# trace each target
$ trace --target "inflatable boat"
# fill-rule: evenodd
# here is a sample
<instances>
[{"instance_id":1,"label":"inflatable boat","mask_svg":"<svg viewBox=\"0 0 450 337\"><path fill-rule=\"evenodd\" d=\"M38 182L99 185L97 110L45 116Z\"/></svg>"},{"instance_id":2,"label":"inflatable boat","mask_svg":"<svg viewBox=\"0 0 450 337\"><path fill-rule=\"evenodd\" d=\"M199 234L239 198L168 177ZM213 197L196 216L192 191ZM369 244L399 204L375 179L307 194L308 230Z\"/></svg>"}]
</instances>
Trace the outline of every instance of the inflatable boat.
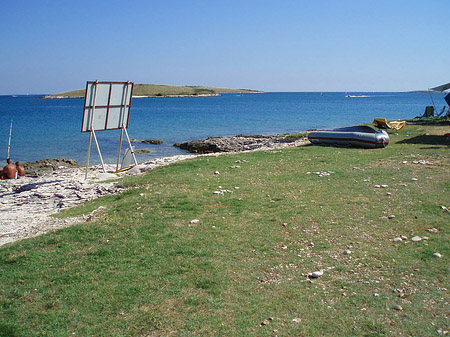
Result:
<instances>
[{"instance_id":1,"label":"inflatable boat","mask_svg":"<svg viewBox=\"0 0 450 337\"><path fill-rule=\"evenodd\" d=\"M317 145L336 145L351 146L367 148L384 148L389 144L390 140L389 136L385 130L376 130L368 126L353 126L351 127L345 127L332 130L313 131L307 136L310 142Z\"/></svg>"}]
</instances>

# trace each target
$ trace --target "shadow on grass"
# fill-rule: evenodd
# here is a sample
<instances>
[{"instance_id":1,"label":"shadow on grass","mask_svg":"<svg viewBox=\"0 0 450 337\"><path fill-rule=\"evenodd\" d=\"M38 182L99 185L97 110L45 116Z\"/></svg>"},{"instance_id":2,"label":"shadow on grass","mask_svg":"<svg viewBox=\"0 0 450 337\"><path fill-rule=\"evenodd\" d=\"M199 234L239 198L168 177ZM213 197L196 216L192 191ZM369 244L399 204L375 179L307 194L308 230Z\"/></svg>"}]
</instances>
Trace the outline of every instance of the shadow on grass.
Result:
<instances>
[{"instance_id":1,"label":"shadow on grass","mask_svg":"<svg viewBox=\"0 0 450 337\"><path fill-rule=\"evenodd\" d=\"M400 144L417 144L436 145L450 145L450 139L447 137L443 135L422 135L410 138L397 142Z\"/></svg>"},{"instance_id":2,"label":"shadow on grass","mask_svg":"<svg viewBox=\"0 0 450 337\"><path fill-rule=\"evenodd\" d=\"M418 118L410 120L408 120L408 124L419 125L430 125L441 126L450 125L450 120L446 119L439 118L433 117L429 117L431 118Z\"/></svg>"}]
</instances>

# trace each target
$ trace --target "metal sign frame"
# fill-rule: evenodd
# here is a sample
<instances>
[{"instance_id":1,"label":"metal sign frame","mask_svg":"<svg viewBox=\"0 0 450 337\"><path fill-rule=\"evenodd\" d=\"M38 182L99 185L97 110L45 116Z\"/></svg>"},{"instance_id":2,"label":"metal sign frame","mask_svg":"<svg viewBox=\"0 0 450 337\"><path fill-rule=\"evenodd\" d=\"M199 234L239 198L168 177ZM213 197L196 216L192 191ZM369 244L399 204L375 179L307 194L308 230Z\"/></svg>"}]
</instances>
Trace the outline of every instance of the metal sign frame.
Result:
<instances>
[{"instance_id":1,"label":"metal sign frame","mask_svg":"<svg viewBox=\"0 0 450 337\"><path fill-rule=\"evenodd\" d=\"M117 171L120 160L120 156L123 136L124 132L136 166L137 163L134 152L126 129L128 128L134 82L117 82L95 81L88 81L86 87L83 116L81 132L89 132L89 143L86 168L86 179L88 171L92 138L94 139L102 166L104 172L106 172L103 160L95 131L100 131L120 129L121 131L120 135L119 150L116 169Z\"/></svg>"}]
</instances>

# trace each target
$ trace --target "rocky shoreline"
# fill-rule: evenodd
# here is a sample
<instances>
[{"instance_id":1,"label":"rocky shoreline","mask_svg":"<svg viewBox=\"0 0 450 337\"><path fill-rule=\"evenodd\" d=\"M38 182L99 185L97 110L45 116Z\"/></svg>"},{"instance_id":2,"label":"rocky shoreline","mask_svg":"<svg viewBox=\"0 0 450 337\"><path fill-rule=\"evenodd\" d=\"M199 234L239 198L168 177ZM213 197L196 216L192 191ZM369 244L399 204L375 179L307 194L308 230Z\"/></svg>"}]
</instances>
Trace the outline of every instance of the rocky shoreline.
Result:
<instances>
[{"instance_id":1,"label":"rocky shoreline","mask_svg":"<svg viewBox=\"0 0 450 337\"><path fill-rule=\"evenodd\" d=\"M40 175L52 173L62 167L71 168L77 168L82 166L73 159L63 158L57 158L55 159L45 159L34 162L27 162L22 164L25 170L27 176L40 176Z\"/></svg>"},{"instance_id":2,"label":"rocky shoreline","mask_svg":"<svg viewBox=\"0 0 450 337\"><path fill-rule=\"evenodd\" d=\"M298 137L282 135L265 136L259 135L254 136L240 135L236 136L226 137L209 137L205 139L192 141L173 145L191 153L204 154L208 153L229 152L237 152L248 151L267 148L275 148L289 144L296 145L307 142L307 137Z\"/></svg>"},{"instance_id":3,"label":"rocky shoreline","mask_svg":"<svg viewBox=\"0 0 450 337\"><path fill-rule=\"evenodd\" d=\"M0 180L0 246L5 244L43 234L52 230L68 226L80 222L89 220L94 214L86 214L82 217L76 218L57 219L49 216L62 210L108 194L120 193L124 190L118 179L126 175L138 175L155 168L199 156L213 156L231 152L244 152L298 146L308 143L307 139L282 136L237 136L233 137L211 137L201 141L192 142L206 148L202 150L198 147L194 147L190 150L197 153L156 159L140 164L125 172L115 173L115 165L106 165L107 174L103 172L100 165L90 167L88 173L88 179L85 179L86 170L73 160L61 158L43 160L32 163L23 163L28 176L19 179L5 180Z\"/></svg>"}]
</instances>

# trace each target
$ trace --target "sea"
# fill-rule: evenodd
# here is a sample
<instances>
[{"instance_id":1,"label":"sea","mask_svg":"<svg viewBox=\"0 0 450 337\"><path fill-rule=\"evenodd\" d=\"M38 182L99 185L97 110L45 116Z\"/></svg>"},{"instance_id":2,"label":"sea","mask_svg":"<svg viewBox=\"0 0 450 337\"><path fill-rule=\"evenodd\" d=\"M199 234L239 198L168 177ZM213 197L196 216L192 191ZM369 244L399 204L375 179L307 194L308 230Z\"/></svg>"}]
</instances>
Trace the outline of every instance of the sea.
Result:
<instances>
[{"instance_id":1,"label":"sea","mask_svg":"<svg viewBox=\"0 0 450 337\"><path fill-rule=\"evenodd\" d=\"M291 134L313 129L325 129L369 123L375 118L397 119L401 120L423 115L426 106L435 104L437 112L445 105L444 94L434 92L432 97L427 93L373 92L352 93L352 97L348 97L342 92L272 92L268 93L230 94L214 97L176 97L132 98L128 131L130 139L147 140L160 140L164 144L157 145L133 142L134 150L147 150L151 152L136 154L137 161L141 163L157 158L187 154L173 144L215 136ZM6 160L8 152L13 161L30 162L48 158L71 158L82 164L86 164L89 142L89 133L82 133L81 128L84 106L84 99L42 99L43 95L10 95L0 97L0 157ZM101 154L105 163L113 164L117 163L120 135L120 131L116 130L96 131ZM94 141L91 146L90 164L101 163ZM128 146L124 140L120 159Z\"/></svg>"}]
</instances>

